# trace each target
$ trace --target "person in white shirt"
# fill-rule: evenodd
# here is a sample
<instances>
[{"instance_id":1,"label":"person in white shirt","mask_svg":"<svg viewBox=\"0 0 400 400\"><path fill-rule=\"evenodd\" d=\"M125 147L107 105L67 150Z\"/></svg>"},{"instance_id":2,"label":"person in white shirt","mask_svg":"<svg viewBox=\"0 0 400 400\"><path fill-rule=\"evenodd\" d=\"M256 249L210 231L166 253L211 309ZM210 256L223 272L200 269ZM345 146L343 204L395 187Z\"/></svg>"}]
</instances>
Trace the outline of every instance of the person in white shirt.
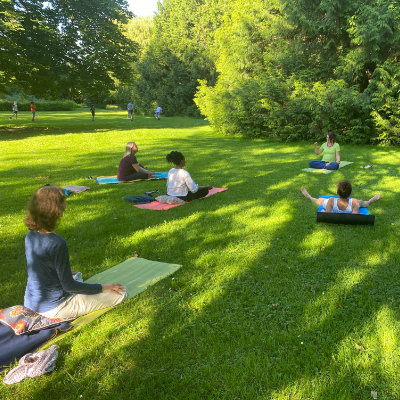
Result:
<instances>
[{"instance_id":1,"label":"person in white shirt","mask_svg":"<svg viewBox=\"0 0 400 400\"><path fill-rule=\"evenodd\" d=\"M172 163L176 166L168 171L167 186L167 195L178 197L186 202L205 197L213 186L199 186L194 182L189 173L183 168L185 165L185 158L181 152L173 151L166 156L167 161Z\"/></svg>"}]
</instances>

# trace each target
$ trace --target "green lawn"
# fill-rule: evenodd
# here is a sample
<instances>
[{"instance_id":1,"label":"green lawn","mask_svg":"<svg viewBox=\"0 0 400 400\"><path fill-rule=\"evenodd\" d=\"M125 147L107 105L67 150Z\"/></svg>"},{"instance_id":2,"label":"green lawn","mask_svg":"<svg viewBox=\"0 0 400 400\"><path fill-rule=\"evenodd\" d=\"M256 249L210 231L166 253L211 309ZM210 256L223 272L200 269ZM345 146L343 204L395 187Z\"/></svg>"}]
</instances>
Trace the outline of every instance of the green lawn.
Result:
<instances>
[{"instance_id":1,"label":"green lawn","mask_svg":"<svg viewBox=\"0 0 400 400\"><path fill-rule=\"evenodd\" d=\"M179 271L80 330L66 334L59 344L59 357L56 370L50 374L9 387L0 384L0 399L320 399L371 399L371 391L377 391L379 399L400 399L400 280L399 203L400 149L369 146L342 146L342 160L355 161L352 165L327 175L307 174L300 171L314 155L311 143L284 144L215 135L206 122L196 119L135 117L131 124L125 112L98 111L92 124L89 111L38 113L36 124L30 123L30 113L20 113L18 121L7 119L8 113L0 113L0 308L22 303L26 279L24 248L24 209L29 198L37 188L46 183L62 186L69 184L88 185L92 190L69 198L67 210L57 231L68 242L72 266L88 277L119 263L137 253L140 257L184 265ZM164 157L171 150L181 151L187 158L186 168L198 183L230 188L226 192L166 211L139 210L122 199L125 195L140 195L149 190L165 190L165 180L100 186L84 177L115 174L126 143L132 139L139 145L138 159L145 166L160 172L170 169ZM370 212L376 215L375 226L316 225L316 206L301 196L300 188L303 184L312 195L334 194L337 180L349 178L354 184L353 196L366 200L381 191L382 199L371 206ZM371 170L361 168L366 163L375 164Z\"/></svg>"}]
</instances>

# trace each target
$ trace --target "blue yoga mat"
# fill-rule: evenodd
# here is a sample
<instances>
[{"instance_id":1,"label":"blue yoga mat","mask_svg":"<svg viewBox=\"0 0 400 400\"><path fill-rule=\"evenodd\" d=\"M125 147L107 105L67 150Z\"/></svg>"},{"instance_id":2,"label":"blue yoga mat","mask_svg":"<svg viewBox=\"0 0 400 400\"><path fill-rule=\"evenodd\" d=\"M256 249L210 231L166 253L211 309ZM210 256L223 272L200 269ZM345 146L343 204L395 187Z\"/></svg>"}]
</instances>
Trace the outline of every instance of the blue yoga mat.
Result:
<instances>
[{"instance_id":1,"label":"blue yoga mat","mask_svg":"<svg viewBox=\"0 0 400 400\"><path fill-rule=\"evenodd\" d=\"M359 214L368 215L369 215L369 212L367 208L361 207L359 209ZM328 199L332 197L334 198L338 198L338 196L329 196L321 195L320 198L324 198ZM318 208L318 212L322 212L325 209L321 204Z\"/></svg>"},{"instance_id":2,"label":"blue yoga mat","mask_svg":"<svg viewBox=\"0 0 400 400\"><path fill-rule=\"evenodd\" d=\"M96 178L97 183L100 184L108 184L125 183L120 181L119 181L116 176L101 176ZM168 172L156 172L154 178L151 179L167 179L168 176ZM131 182L140 181L144 179L137 179L139 180L128 181Z\"/></svg>"}]
</instances>

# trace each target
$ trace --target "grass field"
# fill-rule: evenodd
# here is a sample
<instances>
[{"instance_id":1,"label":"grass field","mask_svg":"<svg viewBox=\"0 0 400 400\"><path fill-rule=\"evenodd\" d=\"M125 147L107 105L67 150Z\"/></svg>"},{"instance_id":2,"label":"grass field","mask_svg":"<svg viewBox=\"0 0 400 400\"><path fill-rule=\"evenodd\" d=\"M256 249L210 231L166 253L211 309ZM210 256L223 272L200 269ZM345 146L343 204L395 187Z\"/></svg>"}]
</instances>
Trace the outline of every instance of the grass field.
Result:
<instances>
[{"instance_id":1,"label":"grass field","mask_svg":"<svg viewBox=\"0 0 400 400\"><path fill-rule=\"evenodd\" d=\"M8 119L8 114L0 113L0 301L0 308L22 303L26 279L24 245L26 230L23 221L26 203L36 189L46 183L62 186L74 184L91 186L91 191L69 197L67 210L57 231L68 242L72 266L88 277L119 263L137 253L140 257L184 265L173 277L167 278L78 331L67 333L59 343L59 357L56 370L50 374L9 387L0 385L0 399L320 399L372 399L371 392L377 392L378 399L400 399L400 280L399 201L400 149L366 146L342 146L342 160L355 161L352 165L327 175L302 173L301 169L314 157L311 143L284 144L215 135L205 121L186 118L163 118L159 121L137 116L131 124L125 112L105 111L96 113L96 121L91 123L89 111L37 113L37 124L30 123L30 113L20 113L18 121ZM138 161L151 169L164 172L170 169L164 157L171 150L181 151L187 158L186 168L198 184L230 188L227 192L166 211L139 210L122 199L126 195L140 195L149 190L165 190L165 180L100 186L84 177L115 174L126 143L132 139L139 145ZM344 178L352 180L354 197L366 200L379 191L383 198L371 206L370 212L376 215L375 227L316 224L316 206L301 196L300 187L304 185L312 195L334 194L337 181ZM375 164L371 170L362 169L363 164Z\"/></svg>"}]
</instances>

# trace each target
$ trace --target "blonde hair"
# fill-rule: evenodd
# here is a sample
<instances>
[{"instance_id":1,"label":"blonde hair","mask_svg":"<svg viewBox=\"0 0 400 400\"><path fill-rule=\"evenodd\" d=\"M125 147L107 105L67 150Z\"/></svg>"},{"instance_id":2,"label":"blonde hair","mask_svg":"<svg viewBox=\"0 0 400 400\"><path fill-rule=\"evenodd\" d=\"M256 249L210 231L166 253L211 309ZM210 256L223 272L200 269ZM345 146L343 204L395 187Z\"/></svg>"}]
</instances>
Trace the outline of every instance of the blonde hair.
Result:
<instances>
[{"instance_id":1,"label":"blonde hair","mask_svg":"<svg viewBox=\"0 0 400 400\"><path fill-rule=\"evenodd\" d=\"M134 142L129 142L126 144L126 148L125 151L124 156L132 154L132 150L133 146L136 146L136 143Z\"/></svg>"}]
</instances>

